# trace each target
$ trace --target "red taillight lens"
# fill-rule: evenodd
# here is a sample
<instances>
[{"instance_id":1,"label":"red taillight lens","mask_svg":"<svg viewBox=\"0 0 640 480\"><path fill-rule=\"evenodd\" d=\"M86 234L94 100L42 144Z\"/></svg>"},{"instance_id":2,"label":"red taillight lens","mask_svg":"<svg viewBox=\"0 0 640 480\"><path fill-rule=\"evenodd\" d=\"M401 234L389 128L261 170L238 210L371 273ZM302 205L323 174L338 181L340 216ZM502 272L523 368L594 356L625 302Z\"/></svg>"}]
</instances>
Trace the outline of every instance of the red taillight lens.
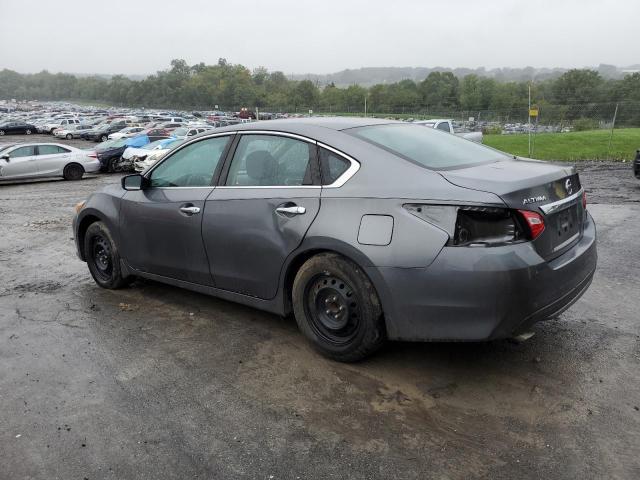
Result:
<instances>
[{"instance_id":1,"label":"red taillight lens","mask_svg":"<svg viewBox=\"0 0 640 480\"><path fill-rule=\"evenodd\" d=\"M586 211L587 205L587 200L586 191L583 190L582 199L582 203L583 209L585 209Z\"/></svg>"},{"instance_id":2,"label":"red taillight lens","mask_svg":"<svg viewBox=\"0 0 640 480\"><path fill-rule=\"evenodd\" d=\"M524 219L530 231L531 240L535 239L544 231L545 227L543 217L539 214L535 212L526 210L518 210Z\"/></svg>"},{"instance_id":3,"label":"red taillight lens","mask_svg":"<svg viewBox=\"0 0 640 480\"><path fill-rule=\"evenodd\" d=\"M98 158L96 152L92 152L87 155L87 156L91 158Z\"/></svg>"}]
</instances>

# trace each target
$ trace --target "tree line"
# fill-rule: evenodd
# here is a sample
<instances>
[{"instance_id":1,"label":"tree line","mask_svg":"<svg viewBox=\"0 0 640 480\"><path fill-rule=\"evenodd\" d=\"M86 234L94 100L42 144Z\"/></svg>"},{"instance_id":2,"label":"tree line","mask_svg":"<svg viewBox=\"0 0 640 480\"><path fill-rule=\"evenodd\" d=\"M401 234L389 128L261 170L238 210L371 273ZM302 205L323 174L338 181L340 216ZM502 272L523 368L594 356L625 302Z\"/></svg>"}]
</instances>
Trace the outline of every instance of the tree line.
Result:
<instances>
[{"instance_id":1,"label":"tree line","mask_svg":"<svg viewBox=\"0 0 640 480\"><path fill-rule=\"evenodd\" d=\"M309 109L320 112L364 112L365 98L368 111L385 114L413 113L440 114L484 112L485 116L521 118L527 114L529 82L503 82L473 74L458 78L451 72L431 72L422 82L409 79L393 83L377 84L367 88L356 84L341 88L333 84L321 86L309 80L290 80L280 71L270 72L262 66L253 70L221 59L214 65L197 64L189 66L185 60L172 60L169 68L140 80L134 80L122 75L109 77L91 76L82 77L63 73L52 74L46 71L34 74L22 74L6 69L0 71L0 99L43 100L76 100L99 102L113 105L151 108L212 110L216 104L221 110L237 110L242 107L291 112L305 112ZM619 122L640 124L640 73L631 73L620 79L605 79L595 70L573 69L556 78L533 83L532 98L546 118L576 119L597 117L610 118L617 102L628 106L620 110Z\"/></svg>"}]
</instances>

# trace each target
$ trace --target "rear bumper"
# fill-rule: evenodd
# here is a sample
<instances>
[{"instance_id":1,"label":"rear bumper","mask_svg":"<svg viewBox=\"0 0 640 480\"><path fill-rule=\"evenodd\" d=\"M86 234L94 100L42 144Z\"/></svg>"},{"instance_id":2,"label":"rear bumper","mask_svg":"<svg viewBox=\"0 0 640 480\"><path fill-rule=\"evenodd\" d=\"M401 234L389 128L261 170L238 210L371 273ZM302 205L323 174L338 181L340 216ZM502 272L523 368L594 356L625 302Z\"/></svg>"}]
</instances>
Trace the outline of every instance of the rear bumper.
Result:
<instances>
[{"instance_id":1,"label":"rear bumper","mask_svg":"<svg viewBox=\"0 0 640 480\"><path fill-rule=\"evenodd\" d=\"M593 219L588 215L583 236L577 244L559 257L549 262L540 257L530 243L491 248L475 248L445 247L429 268L377 268L369 275L384 284L377 287L383 304L389 338L416 341L435 340L477 341L511 337L523 331L536 322L556 316L579 299L591 283L597 262L596 231Z\"/></svg>"},{"instance_id":2,"label":"rear bumper","mask_svg":"<svg viewBox=\"0 0 640 480\"><path fill-rule=\"evenodd\" d=\"M101 164L99 160L95 159L96 160L85 161L83 164L84 169L86 173L94 173L99 172L101 168Z\"/></svg>"}]
</instances>

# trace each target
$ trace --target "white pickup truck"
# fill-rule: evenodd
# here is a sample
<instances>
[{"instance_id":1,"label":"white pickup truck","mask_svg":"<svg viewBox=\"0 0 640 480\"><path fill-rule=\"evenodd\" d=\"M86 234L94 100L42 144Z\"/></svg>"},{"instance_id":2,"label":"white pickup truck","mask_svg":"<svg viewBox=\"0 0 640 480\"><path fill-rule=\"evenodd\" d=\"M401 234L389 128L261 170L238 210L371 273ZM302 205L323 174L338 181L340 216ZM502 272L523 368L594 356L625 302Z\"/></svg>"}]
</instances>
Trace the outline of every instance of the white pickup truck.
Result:
<instances>
[{"instance_id":1,"label":"white pickup truck","mask_svg":"<svg viewBox=\"0 0 640 480\"><path fill-rule=\"evenodd\" d=\"M483 136L482 132L455 132L454 130L453 123L451 119L431 119L429 120L413 121L414 124L422 125L426 127L432 128L444 131L461 137L478 143L483 143Z\"/></svg>"}]
</instances>

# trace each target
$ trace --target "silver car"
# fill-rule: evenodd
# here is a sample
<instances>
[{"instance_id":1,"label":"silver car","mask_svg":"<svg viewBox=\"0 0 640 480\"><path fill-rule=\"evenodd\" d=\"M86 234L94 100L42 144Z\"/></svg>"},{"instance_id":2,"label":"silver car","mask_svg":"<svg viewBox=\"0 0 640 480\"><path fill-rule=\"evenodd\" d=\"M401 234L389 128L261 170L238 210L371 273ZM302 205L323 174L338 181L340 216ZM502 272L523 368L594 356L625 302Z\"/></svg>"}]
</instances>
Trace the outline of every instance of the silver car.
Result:
<instances>
[{"instance_id":1,"label":"silver car","mask_svg":"<svg viewBox=\"0 0 640 480\"><path fill-rule=\"evenodd\" d=\"M90 173L99 172L100 164L95 152L82 150L71 146L52 143L19 143L0 145L0 181L16 180L45 177L62 177L67 180L80 180L84 173Z\"/></svg>"},{"instance_id":2,"label":"silver car","mask_svg":"<svg viewBox=\"0 0 640 480\"><path fill-rule=\"evenodd\" d=\"M585 293L593 277L597 259L595 224L588 211L580 178L572 166L520 159L444 132L401 122L350 118L312 118L243 124L200 134L181 144L143 174L123 177L121 185L110 185L77 206L74 228L79 257L87 262L91 275L102 288L120 288L138 276L213 295L282 315L293 313L301 331L321 353L340 361L356 361L375 351L386 339L430 341L476 341L529 335L535 322L557 316Z\"/></svg>"}]
</instances>

